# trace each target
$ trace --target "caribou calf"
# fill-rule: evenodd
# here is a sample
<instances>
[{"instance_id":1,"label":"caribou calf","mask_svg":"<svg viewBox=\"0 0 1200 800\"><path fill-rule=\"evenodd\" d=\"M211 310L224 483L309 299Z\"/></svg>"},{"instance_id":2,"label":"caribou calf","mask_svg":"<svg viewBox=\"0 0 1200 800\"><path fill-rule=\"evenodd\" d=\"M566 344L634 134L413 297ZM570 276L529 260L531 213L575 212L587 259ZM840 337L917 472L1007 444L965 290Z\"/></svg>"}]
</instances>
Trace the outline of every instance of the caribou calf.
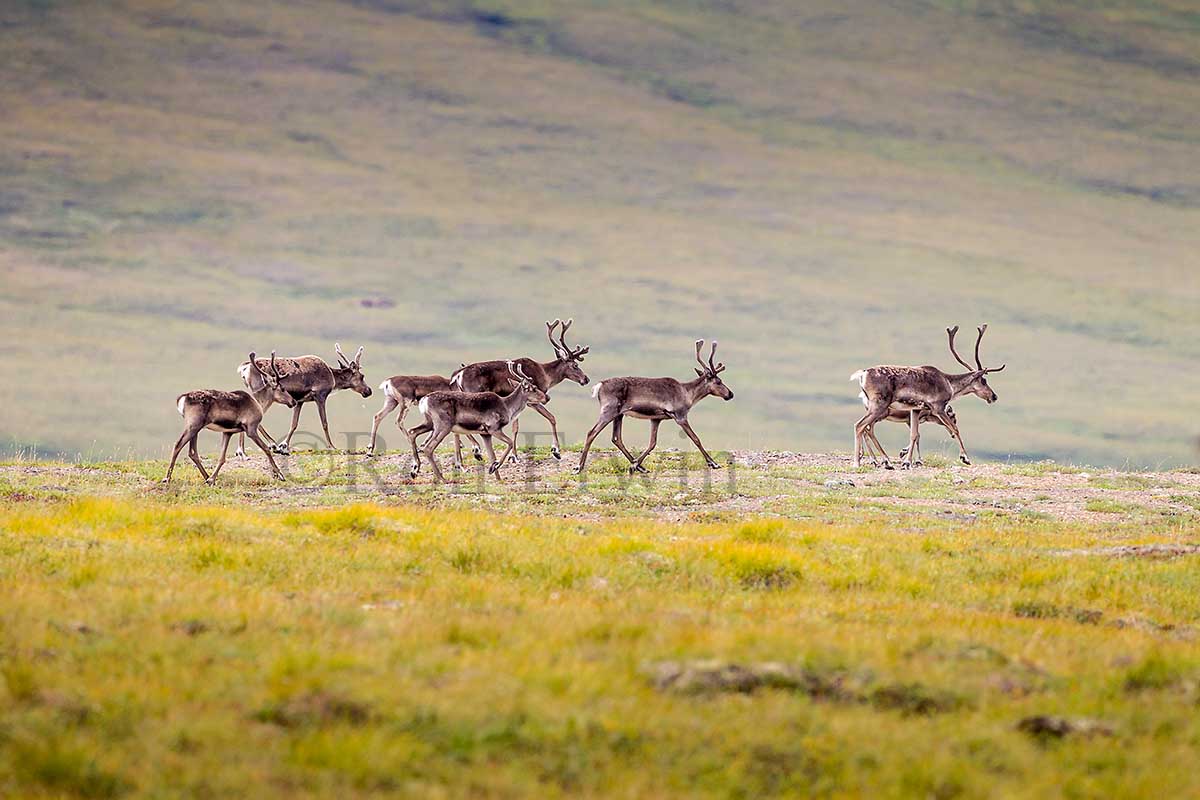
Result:
<instances>
[{"instance_id":1,"label":"caribou calf","mask_svg":"<svg viewBox=\"0 0 1200 800\"><path fill-rule=\"evenodd\" d=\"M883 467L891 469L887 455L874 436L874 424L897 411L926 411L948 430L960 447L960 460L967 465L971 464L955 420L945 413L950 400L969 394L975 394L990 404L999 399L987 382L986 375L1006 368L984 368L980 360L979 347L988 325L979 326L975 350L976 365L974 369L958 355L954 345L958 327L947 329L950 350L955 359L970 371L958 374L947 373L933 366L878 366L855 372L850 380L859 383L866 412L855 425L855 442L854 465L861 466L864 442L870 438L883 456ZM919 415L910 415L910 442L902 464L910 466L918 437Z\"/></svg>"},{"instance_id":2,"label":"caribou calf","mask_svg":"<svg viewBox=\"0 0 1200 800\"><path fill-rule=\"evenodd\" d=\"M914 413L917 417L916 422L918 426L915 440L899 452L899 456L903 464L911 450L913 454L910 462L913 467L922 466L920 454L920 442L919 425L928 422L932 422L945 427L932 413L928 408L920 410L904 411L893 407L884 421L900 423L910 427L910 440ZM876 466L879 466L878 457L886 457L872 430L864 442L866 452ZM951 406L947 405L945 411L945 416L957 425L956 416ZM864 397L864 406L866 402Z\"/></svg>"},{"instance_id":3,"label":"caribou calf","mask_svg":"<svg viewBox=\"0 0 1200 800\"><path fill-rule=\"evenodd\" d=\"M397 375L389 378L382 382L379 387L384 396L384 406L374 415L370 443L366 455L374 455L379 425L388 414L399 407L396 425L407 438L409 431L403 427L403 422L410 407L418 404L421 399L434 392L458 390L458 386L452 385L450 379L438 375L426 376L413 376ZM458 434L455 434L455 463L459 470L463 468L460 440ZM476 460L481 460L480 447L473 436L468 436L472 443Z\"/></svg>"},{"instance_id":4,"label":"caribou calf","mask_svg":"<svg viewBox=\"0 0 1200 800\"><path fill-rule=\"evenodd\" d=\"M688 422L687 415L695 404L710 394L729 401L735 395L718 376L726 368L723 363L713 364L718 342L713 341L707 364L700 358L704 340L696 340L696 358L701 368L695 369L697 379L684 383L672 378L617 377L603 380L594 389L593 396L599 400L601 408L599 419L587 435L580 458L578 473L584 472L588 452L595 437L609 424L613 425L612 441L630 462L630 472L649 472L642 463L656 445L658 429L662 420L672 419L682 428L699 450L710 468L719 470L720 466L713 460ZM625 416L650 420L650 437L648 447L635 459L622 441L622 421Z\"/></svg>"},{"instance_id":5,"label":"caribou calf","mask_svg":"<svg viewBox=\"0 0 1200 800\"><path fill-rule=\"evenodd\" d=\"M507 364L514 390L503 397L493 392L477 392L439 391L427 395L419 401L418 407L426 420L409 431L413 460L411 473L414 478L419 473L420 461L416 440L423 433L432 432L423 449L438 483L445 481L434 456L438 444L450 433L480 434L489 458L488 472L498 475L502 461L497 461L491 440L495 436L508 445L504 460L513 454L516 446L515 439L505 433L504 428L515 421L528 404L549 402L549 396L524 372L519 364L509 360Z\"/></svg>"},{"instance_id":6,"label":"caribou calf","mask_svg":"<svg viewBox=\"0 0 1200 800\"><path fill-rule=\"evenodd\" d=\"M177 408L185 423L184 430L176 443L167 473L162 482L169 483L179 454L186 443L189 447L189 456L207 483L213 485L226 459L230 440L235 433L247 434L266 454L273 476L280 480L284 479L266 444L259 435L263 411L256 398L246 391L197 390L177 396ZM221 456L211 476L206 471L200 459L197 448L198 433L206 428L223 434ZM281 387L273 353L269 365L271 373L261 372L256 377L260 379L273 401L291 407L295 402L290 394ZM258 370L255 354L250 353L250 363Z\"/></svg>"}]
</instances>

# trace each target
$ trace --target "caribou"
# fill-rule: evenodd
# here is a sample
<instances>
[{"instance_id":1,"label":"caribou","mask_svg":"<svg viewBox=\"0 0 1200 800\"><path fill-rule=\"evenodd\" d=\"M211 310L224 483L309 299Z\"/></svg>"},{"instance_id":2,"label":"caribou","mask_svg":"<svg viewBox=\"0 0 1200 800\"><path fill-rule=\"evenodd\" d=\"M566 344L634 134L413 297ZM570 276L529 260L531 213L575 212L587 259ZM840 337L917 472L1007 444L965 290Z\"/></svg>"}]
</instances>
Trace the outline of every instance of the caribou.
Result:
<instances>
[{"instance_id":1,"label":"caribou","mask_svg":"<svg viewBox=\"0 0 1200 800\"><path fill-rule=\"evenodd\" d=\"M998 368L984 368L979 353L980 344L988 326L977 327L978 336L975 346L975 368L960 357L954 346L958 327L947 328L950 349L953 356L968 372L955 374L947 373L933 366L878 366L855 372L850 379L859 383L866 412L855 425L855 467L861 466L864 443L869 439L882 455L884 468L892 468L888 456L874 435L874 424L898 412L909 412L910 440L906 453L902 457L902 465L910 468L919 437L918 429L921 413L927 412L948 430L960 448L960 460L969 466L970 462L955 419L946 413L948 402L959 397L973 393L990 404L997 402L998 397L987 381L986 375L1004 370L1006 364Z\"/></svg>"},{"instance_id":2,"label":"caribou","mask_svg":"<svg viewBox=\"0 0 1200 800\"><path fill-rule=\"evenodd\" d=\"M283 454L289 453L291 440L298 426L302 407L306 402L316 402L326 441L330 449L335 449L329 431L325 404L329 395L335 390L352 389L366 399L373 392L365 382L361 367L363 347L359 347L354 359L345 357L339 343L334 344L339 363L338 368L332 368L320 357L313 355L278 359L279 383L294 399L292 425L285 439L275 445L276 452ZM244 362L237 368L247 387L253 392L262 392L263 386L260 378L264 363L260 360L256 365L257 369L250 369L251 362ZM275 400L268 394L261 402L264 413ZM244 436L239 443L237 455L244 457Z\"/></svg>"},{"instance_id":3,"label":"caribou","mask_svg":"<svg viewBox=\"0 0 1200 800\"><path fill-rule=\"evenodd\" d=\"M273 476L282 481L284 477L273 458L270 450L260 436L263 411L257 396L268 396L270 400L290 407L295 404L292 394L283 389L274 351L269 361L257 361L252 351L249 363L257 381L263 385L263 391L256 396L245 391L197 390L178 395L175 404L184 421L184 429L175 446L169 467L162 483L169 483L179 454L186 443L189 447L189 456L207 484L213 485L225 461L230 441L235 432L248 435L266 454ZM205 428L221 433L223 438L220 458L211 476L207 473L198 454L197 441L199 432ZM269 373L260 368L261 363L270 369Z\"/></svg>"},{"instance_id":4,"label":"caribou","mask_svg":"<svg viewBox=\"0 0 1200 800\"><path fill-rule=\"evenodd\" d=\"M728 401L735 395L718 376L726 368L723 363L713 363L718 342L713 340L707 363L701 357L704 340L696 340L697 379L683 383L673 378L618 377L602 380L592 392L600 404L600 417L587 435L580 458L578 472L584 472L589 449L596 436L611 423L613 427L612 441L630 462L629 473L648 472L642 463L656 445L658 429L663 420L672 419L680 426L700 451L710 468L719 469L720 465L711 457L690 425L687 416L692 407L705 397L712 395ZM650 420L650 439L647 447L637 458L632 455L622 441L622 421L625 416Z\"/></svg>"},{"instance_id":5,"label":"caribou","mask_svg":"<svg viewBox=\"0 0 1200 800\"><path fill-rule=\"evenodd\" d=\"M399 406L396 425L405 436L409 436L409 431L403 427L403 422L410 407L418 404L421 399L435 392L457 390L457 385L451 385L451 379L438 375L423 376L407 375L395 375L382 382L379 387L384 396L384 404L380 411L374 415L370 443L367 452L369 456L375 455L378 428L385 417ZM455 464L459 469L463 468L460 439L455 433ZM473 435L467 435L472 442L475 458L481 461L480 448Z\"/></svg>"},{"instance_id":6,"label":"caribou","mask_svg":"<svg viewBox=\"0 0 1200 800\"><path fill-rule=\"evenodd\" d=\"M419 401L418 406L426 421L408 431L412 452L411 476L415 478L420 470L420 458L416 441L419 436L427 432L431 433L423 449L438 483L445 481L434 454L438 445L450 433L479 434L489 457L488 473L498 475L502 463L514 453L516 446L515 438L504 432L504 427L514 423L527 404L545 404L550 398L523 369L518 361L509 361L505 363L513 390L502 396L494 392L437 391L427 395ZM498 438L509 446L502 460L497 461L492 442L493 437Z\"/></svg>"},{"instance_id":7,"label":"caribou","mask_svg":"<svg viewBox=\"0 0 1200 800\"><path fill-rule=\"evenodd\" d=\"M508 363L516 363L543 394L565 380L571 380L582 386L589 384L589 379L579 365L591 347L570 347L565 341L565 335L573 323L573 318L564 323L559 319L546 323L548 338L556 357L548 362L539 362L532 358L519 358L508 361L500 360L479 362L463 367L452 376L451 381L455 388L465 392L492 392L504 396L516 389ZM535 400L530 403L532 408L550 422L553 437L552 456L561 460L561 451L556 419L543 403ZM514 420L512 435L515 441L519 428ZM555 328L559 329L557 342L554 337Z\"/></svg>"}]
</instances>

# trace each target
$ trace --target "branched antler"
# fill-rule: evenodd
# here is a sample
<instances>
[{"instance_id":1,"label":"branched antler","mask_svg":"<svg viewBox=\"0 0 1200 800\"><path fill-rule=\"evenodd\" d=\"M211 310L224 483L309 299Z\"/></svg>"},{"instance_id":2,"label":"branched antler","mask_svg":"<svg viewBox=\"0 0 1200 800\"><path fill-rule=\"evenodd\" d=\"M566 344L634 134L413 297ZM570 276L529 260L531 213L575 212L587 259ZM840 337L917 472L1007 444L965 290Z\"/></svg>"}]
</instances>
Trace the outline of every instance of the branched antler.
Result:
<instances>
[{"instance_id":1,"label":"branched antler","mask_svg":"<svg viewBox=\"0 0 1200 800\"><path fill-rule=\"evenodd\" d=\"M715 366L713 362L718 343L716 340L713 340L708 361L708 366L713 375L717 375L726 368L723 363L717 363Z\"/></svg>"},{"instance_id":2,"label":"branched antler","mask_svg":"<svg viewBox=\"0 0 1200 800\"><path fill-rule=\"evenodd\" d=\"M978 332L978 336L975 348L975 358L978 371L985 373L990 373L1002 371L1006 367L1006 363L999 368L984 368L981 362L979 351L980 343L989 325L985 324L977 328Z\"/></svg>"},{"instance_id":3,"label":"branched antler","mask_svg":"<svg viewBox=\"0 0 1200 800\"><path fill-rule=\"evenodd\" d=\"M562 323L559 333L559 343L562 348L562 358L573 361L582 361L584 355L590 352L590 347L581 347L572 349L565 341L565 334L573 323L573 318L569 318L565 323Z\"/></svg>"},{"instance_id":4,"label":"branched antler","mask_svg":"<svg viewBox=\"0 0 1200 800\"><path fill-rule=\"evenodd\" d=\"M554 350L556 357L561 359L565 356L560 348L560 344L554 340L553 333L555 328L561 324L561 320L557 318L552 322L546 321L548 339Z\"/></svg>"},{"instance_id":5,"label":"branched antler","mask_svg":"<svg viewBox=\"0 0 1200 800\"><path fill-rule=\"evenodd\" d=\"M960 326L957 325L952 328L946 328L949 340L949 347L952 354L957 361L964 367L969 370L973 369L970 365L960 357L955 348L955 338Z\"/></svg>"},{"instance_id":6,"label":"branched antler","mask_svg":"<svg viewBox=\"0 0 1200 800\"><path fill-rule=\"evenodd\" d=\"M987 368L983 367L979 353L981 341L989 326L985 324L977 328L978 335L974 351L976 365L973 367L958 354L955 348L955 337L960 327L947 328L950 349L955 359L964 367L972 372L989 373L1002 371L1007 365L1003 365L999 368Z\"/></svg>"}]
</instances>

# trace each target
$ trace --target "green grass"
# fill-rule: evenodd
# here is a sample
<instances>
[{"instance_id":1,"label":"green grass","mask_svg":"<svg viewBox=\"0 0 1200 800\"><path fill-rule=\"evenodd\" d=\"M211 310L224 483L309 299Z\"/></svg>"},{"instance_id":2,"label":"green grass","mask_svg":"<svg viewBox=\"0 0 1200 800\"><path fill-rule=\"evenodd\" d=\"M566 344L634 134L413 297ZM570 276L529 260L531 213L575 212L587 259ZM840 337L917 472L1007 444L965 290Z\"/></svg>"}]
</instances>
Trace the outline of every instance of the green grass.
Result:
<instances>
[{"instance_id":1,"label":"green grass","mask_svg":"<svg viewBox=\"0 0 1200 800\"><path fill-rule=\"evenodd\" d=\"M1136 505L1117 501L1105 498L1096 498L1087 500L1085 507L1087 511L1110 514L1125 514L1139 509L1140 507Z\"/></svg>"},{"instance_id":2,"label":"green grass","mask_svg":"<svg viewBox=\"0 0 1200 800\"><path fill-rule=\"evenodd\" d=\"M956 403L972 455L1102 464L1187 464L1195 460L1187 401L1200 387L1178 364L1196 360L1194 321L1198 123L1195 14L1177 0L1060 5L991 3L791 4L475 2L178 3L168 7L121 3L8 3L0 13L0 52L7 70L0 91L0 260L5 290L0 301L0 448L92 460L160 455L175 433L174 395L197 386L236 387L235 365L252 349L332 356L332 343L362 344L371 385L394 373L447 372L465 360L531 353L549 357L541 320L574 315L589 374L689 374L692 339L720 338L735 402L706 401L692 415L696 428L714 448L843 449L860 406L845 376L869 363L950 363L942 328L991 322L984 358L1012 364L996 381L1000 404ZM563 385L552 402L567 441L578 442L595 417L588 390ZM378 402L338 394L329 409L339 446L366 431ZM956 456L940 430L926 436L927 463ZM54 390L64 374L91 390L85 415L73 393ZM268 427L285 425L286 411L271 411ZM880 434L893 447L901 426Z\"/></svg>"},{"instance_id":3,"label":"green grass","mask_svg":"<svg viewBox=\"0 0 1200 800\"><path fill-rule=\"evenodd\" d=\"M95 468L6 467L0 513L0 795L25 797L246 796L352 797L391 793L426 796L934 796L1187 795L1200 791L1192 764L1200 738L1193 709L1200 650L1190 633L1200 615L1192 559L1152 560L1065 557L1057 553L1153 540L1195 539L1194 519L1159 530L1130 515L1099 525L984 517L966 527L920 518L803 482L784 492L798 509L821 510L820 521L744 514L702 523L664 522L617 505L577 506L570 492L555 506L523 513L520 487L488 484L488 494L424 490L347 505L344 485L320 508L298 486L274 496L272 511L246 499L276 490L256 474L237 469L216 489L183 480L166 491L149 482L162 465L129 463ZM1115 734L1047 742L1016 729L1025 717L1047 714L1098 719ZM748 481L778 498L777 476L743 469ZM665 474L642 489L651 497L681 489ZM682 684L655 677L683 668L691 676ZM727 495L688 490L704 506Z\"/></svg>"}]
</instances>

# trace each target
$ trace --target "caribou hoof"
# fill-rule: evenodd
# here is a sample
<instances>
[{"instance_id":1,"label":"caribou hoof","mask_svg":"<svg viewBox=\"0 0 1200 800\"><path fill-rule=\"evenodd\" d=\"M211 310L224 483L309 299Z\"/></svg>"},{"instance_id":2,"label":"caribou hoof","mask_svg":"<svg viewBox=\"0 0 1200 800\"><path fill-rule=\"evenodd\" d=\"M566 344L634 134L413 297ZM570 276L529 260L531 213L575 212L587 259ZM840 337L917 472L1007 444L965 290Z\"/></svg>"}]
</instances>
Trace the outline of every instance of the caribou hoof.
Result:
<instances>
[{"instance_id":1,"label":"caribou hoof","mask_svg":"<svg viewBox=\"0 0 1200 800\"><path fill-rule=\"evenodd\" d=\"M900 464L900 468L903 470L911 470L913 465L909 462L902 461Z\"/></svg>"},{"instance_id":2,"label":"caribou hoof","mask_svg":"<svg viewBox=\"0 0 1200 800\"><path fill-rule=\"evenodd\" d=\"M890 462L885 460L882 465L885 470L894 470L894 466Z\"/></svg>"},{"instance_id":3,"label":"caribou hoof","mask_svg":"<svg viewBox=\"0 0 1200 800\"><path fill-rule=\"evenodd\" d=\"M290 446L285 443L280 444L276 444L272 449L273 452L280 455L290 455Z\"/></svg>"},{"instance_id":4,"label":"caribou hoof","mask_svg":"<svg viewBox=\"0 0 1200 800\"><path fill-rule=\"evenodd\" d=\"M484 459L479 448L473 448L473 456L475 460L480 462L484 461Z\"/></svg>"},{"instance_id":5,"label":"caribou hoof","mask_svg":"<svg viewBox=\"0 0 1200 800\"><path fill-rule=\"evenodd\" d=\"M721 465L716 462L709 462L708 467L713 470L718 470L722 468Z\"/></svg>"},{"instance_id":6,"label":"caribou hoof","mask_svg":"<svg viewBox=\"0 0 1200 800\"><path fill-rule=\"evenodd\" d=\"M919 468L924 466L923 462L919 460L918 460L913 463L913 466Z\"/></svg>"},{"instance_id":7,"label":"caribou hoof","mask_svg":"<svg viewBox=\"0 0 1200 800\"><path fill-rule=\"evenodd\" d=\"M501 466L500 462L496 462L488 466L488 474L496 475L498 476L500 472Z\"/></svg>"},{"instance_id":8,"label":"caribou hoof","mask_svg":"<svg viewBox=\"0 0 1200 800\"><path fill-rule=\"evenodd\" d=\"M215 484L215 479L211 477L204 481L206 485L210 486L214 486Z\"/></svg>"},{"instance_id":9,"label":"caribou hoof","mask_svg":"<svg viewBox=\"0 0 1200 800\"><path fill-rule=\"evenodd\" d=\"M965 465L969 466L973 463L965 456L960 456L960 461Z\"/></svg>"},{"instance_id":10,"label":"caribou hoof","mask_svg":"<svg viewBox=\"0 0 1200 800\"><path fill-rule=\"evenodd\" d=\"M558 447L554 447L551 451L552 456L557 460L561 460L562 458L561 452Z\"/></svg>"}]
</instances>

